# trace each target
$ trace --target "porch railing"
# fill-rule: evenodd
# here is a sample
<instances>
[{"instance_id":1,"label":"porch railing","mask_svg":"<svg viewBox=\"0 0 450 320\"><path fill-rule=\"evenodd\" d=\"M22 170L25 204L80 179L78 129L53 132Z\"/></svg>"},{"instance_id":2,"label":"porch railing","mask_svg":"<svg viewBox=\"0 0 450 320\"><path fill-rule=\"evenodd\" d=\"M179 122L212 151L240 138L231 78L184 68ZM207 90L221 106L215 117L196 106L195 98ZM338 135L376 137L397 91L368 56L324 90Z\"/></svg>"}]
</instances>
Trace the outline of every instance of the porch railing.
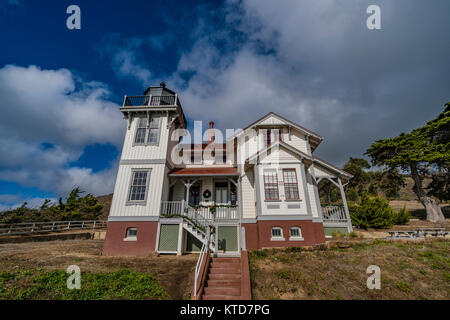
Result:
<instances>
[{"instance_id":1,"label":"porch railing","mask_svg":"<svg viewBox=\"0 0 450 320\"><path fill-rule=\"evenodd\" d=\"M199 214L206 218L206 219L210 221L229 220L233 220L238 219L237 208L237 206L223 207L217 206L214 214L210 212L210 207L204 207L200 206L202 207L188 207L188 211L194 214Z\"/></svg>"},{"instance_id":2,"label":"porch railing","mask_svg":"<svg viewBox=\"0 0 450 320\"><path fill-rule=\"evenodd\" d=\"M194 207L189 206L185 201L162 201L160 215L185 215L192 219L200 220L200 222L209 222L225 220L234 220L239 219L238 214L237 206L228 206L224 207L220 206L216 206L216 212L212 214L209 207L204 206Z\"/></svg>"},{"instance_id":3,"label":"porch railing","mask_svg":"<svg viewBox=\"0 0 450 320\"><path fill-rule=\"evenodd\" d=\"M124 106L161 106L165 105L170 106L181 106L177 95L165 95L157 96L149 95L147 96L125 96L123 107Z\"/></svg>"},{"instance_id":4,"label":"porch railing","mask_svg":"<svg viewBox=\"0 0 450 320\"><path fill-rule=\"evenodd\" d=\"M323 214L323 218L324 222L347 222L347 219L344 207L342 206L323 206L322 208Z\"/></svg>"},{"instance_id":5,"label":"porch railing","mask_svg":"<svg viewBox=\"0 0 450 320\"><path fill-rule=\"evenodd\" d=\"M161 203L161 207L160 214L163 215L179 215L183 214L185 210L184 205L184 201L162 201Z\"/></svg>"}]
</instances>

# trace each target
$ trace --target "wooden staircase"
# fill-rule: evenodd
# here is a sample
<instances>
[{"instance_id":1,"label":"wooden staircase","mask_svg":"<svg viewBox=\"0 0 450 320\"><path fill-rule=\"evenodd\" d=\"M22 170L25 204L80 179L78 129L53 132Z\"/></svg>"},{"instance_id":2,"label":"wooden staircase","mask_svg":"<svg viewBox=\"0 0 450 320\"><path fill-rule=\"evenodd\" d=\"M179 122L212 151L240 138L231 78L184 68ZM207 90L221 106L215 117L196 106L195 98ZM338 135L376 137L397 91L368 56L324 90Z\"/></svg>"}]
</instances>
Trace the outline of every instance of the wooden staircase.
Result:
<instances>
[{"instance_id":1,"label":"wooden staircase","mask_svg":"<svg viewBox=\"0 0 450 320\"><path fill-rule=\"evenodd\" d=\"M234 257L232 258L213 258L208 272L207 281L202 298L202 300L238 300L242 299L241 280L241 257Z\"/></svg>"}]
</instances>

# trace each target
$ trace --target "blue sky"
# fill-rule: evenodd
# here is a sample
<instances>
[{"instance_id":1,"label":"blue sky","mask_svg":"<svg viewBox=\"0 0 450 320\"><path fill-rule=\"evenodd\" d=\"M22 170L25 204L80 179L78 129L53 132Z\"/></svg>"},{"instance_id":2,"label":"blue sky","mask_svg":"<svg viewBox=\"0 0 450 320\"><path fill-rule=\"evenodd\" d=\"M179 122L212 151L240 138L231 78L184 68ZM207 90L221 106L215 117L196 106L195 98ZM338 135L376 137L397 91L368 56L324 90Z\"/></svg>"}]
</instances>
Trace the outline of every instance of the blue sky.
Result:
<instances>
[{"instance_id":1,"label":"blue sky","mask_svg":"<svg viewBox=\"0 0 450 320\"><path fill-rule=\"evenodd\" d=\"M312 1L307 0L263 1L254 0L202 1L92 1L82 0L66 1L0 0L0 106L2 113L0 124L0 210L26 201L36 206L45 198L57 199L76 185L93 194L112 193L125 127L119 108L125 94L139 96L147 86L164 82L179 93L188 120L215 121L219 128L240 128L270 111L276 112L324 136L326 141L317 149L317 154L341 166L350 156L359 157L375 139L392 136L419 126L438 114L449 97L450 79L449 2L445 0L426 1L416 0L334 0ZM371 31L366 28L366 7L371 4L380 5L382 12L382 30ZM66 8L74 3L81 8L81 30L68 30Z\"/></svg>"}]
</instances>

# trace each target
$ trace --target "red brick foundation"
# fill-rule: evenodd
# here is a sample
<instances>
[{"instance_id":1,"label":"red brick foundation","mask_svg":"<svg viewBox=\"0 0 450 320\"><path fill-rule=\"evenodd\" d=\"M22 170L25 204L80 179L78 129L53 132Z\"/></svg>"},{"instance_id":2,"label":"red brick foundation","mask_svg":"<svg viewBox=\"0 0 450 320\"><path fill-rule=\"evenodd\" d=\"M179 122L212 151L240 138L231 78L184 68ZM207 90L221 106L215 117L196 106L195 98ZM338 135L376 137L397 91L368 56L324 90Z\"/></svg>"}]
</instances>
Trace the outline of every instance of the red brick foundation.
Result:
<instances>
[{"instance_id":1,"label":"red brick foundation","mask_svg":"<svg viewBox=\"0 0 450 320\"><path fill-rule=\"evenodd\" d=\"M246 250L280 247L289 247L310 246L325 243L325 235L322 222L318 222L318 223L306 220L273 220L267 221L261 220L251 224L244 223L241 225L245 228L246 246ZM294 226L300 227L304 241L289 241L289 231L290 227L296 227ZM271 227L281 227L283 230L284 241L271 241Z\"/></svg>"},{"instance_id":2,"label":"red brick foundation","mask_svg":"<svg viewBox=\"0 0 450 320\"><path fill-rule=\"evenodd\" d=\"M108 222L107 231L103 251L103 255L137 256L145 256L155 251L158 222L154 221L150 222L144 222ZM138 228L137 241L124 241L126 234L126 230L131 227Z\"/></svg>"}]
</instances>

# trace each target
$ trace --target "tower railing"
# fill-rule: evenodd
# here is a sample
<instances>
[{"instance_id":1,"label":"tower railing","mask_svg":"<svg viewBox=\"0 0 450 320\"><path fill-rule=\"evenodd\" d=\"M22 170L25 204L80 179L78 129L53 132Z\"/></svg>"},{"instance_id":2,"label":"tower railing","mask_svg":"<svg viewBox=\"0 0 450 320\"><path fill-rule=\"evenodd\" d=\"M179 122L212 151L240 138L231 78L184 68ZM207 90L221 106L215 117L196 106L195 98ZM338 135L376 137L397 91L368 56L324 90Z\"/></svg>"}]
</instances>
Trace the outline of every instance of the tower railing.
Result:
<instances>
[{"instance_id":1,"label":"tower railing","mask_svg":"<svg viewBox=\"0 0 450 320\"><path fill-rule=\"evenodd\" d=\"M181 106L177 94L173 95L164 95L156 96L152 95L136 96L125 96L123 106L128 107L135 106L133 107L146 106Z\"/></svg>"}]
</instances>

